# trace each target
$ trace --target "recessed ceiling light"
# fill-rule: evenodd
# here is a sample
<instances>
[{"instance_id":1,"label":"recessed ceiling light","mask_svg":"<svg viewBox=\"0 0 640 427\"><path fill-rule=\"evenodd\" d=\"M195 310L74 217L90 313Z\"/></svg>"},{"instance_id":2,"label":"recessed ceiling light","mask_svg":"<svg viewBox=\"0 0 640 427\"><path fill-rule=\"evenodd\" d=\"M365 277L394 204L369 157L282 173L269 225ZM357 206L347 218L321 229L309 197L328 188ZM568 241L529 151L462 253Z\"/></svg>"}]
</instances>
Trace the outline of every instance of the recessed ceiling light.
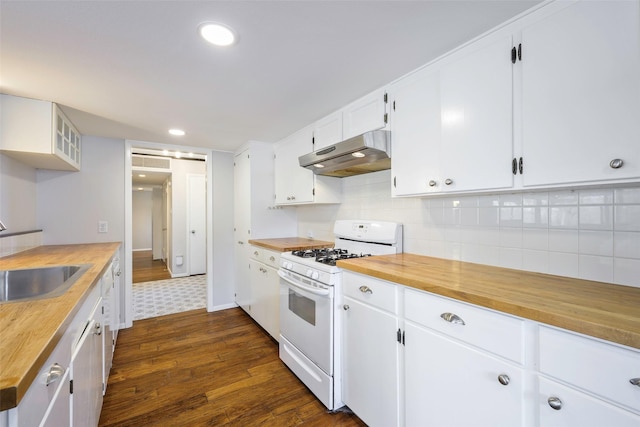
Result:
<instances>
[{"instance_id":1,"label":"recessed ceiling light","mask_svg":"<svg viewBox=\"0 0 640 427\"><path fill-rule=\"evenodd\" d=\"M174 128L175 129L171 129L168 131L171 135L178 136L183 136L186 134L185 131L180 129Z\"/></svg>"},{"instance_id":2,"label":"recessed ceiling light","mask_svg":"<svg viewBox=\"0 0 640 427\"><path fill-rule=\"evenodd\" d=\"M361 152L355 152L351 154L354 157L360 158L365 157L365 154Z\"/></svg>"},{"instance_id":3,"label":"recessed ceiling light","mask_svg":"<svg viewBox=\"0 0 640 427\"><path fill-rule=\"evenodd\" d=\"M137 175L141 178L143 178L147 176L144 174L141 174Z\"/></svg>"},{"instance_id":4,"label":"recessed ceiling light","mask_svg":"<svg viewBox=\"0 0 640 427\"><path fill-rule=\"evenodd\" d=\"M229 46L235 43L236 37L234 32L228 27L222 24L209 22L200 25L198 29L199 34L208 42L217 46Z\"/></svg>"},{"instance_id":5,"label":"recessed ceiling light","mask_svg":"<svg viewBox=\"0 0 640 427\"><path fill-rule=\"evenodd\" d=\"M324 165L319 163L320 164L315 164L314 167L319 168L324 168Z\"/></svg>"}]
</instances>

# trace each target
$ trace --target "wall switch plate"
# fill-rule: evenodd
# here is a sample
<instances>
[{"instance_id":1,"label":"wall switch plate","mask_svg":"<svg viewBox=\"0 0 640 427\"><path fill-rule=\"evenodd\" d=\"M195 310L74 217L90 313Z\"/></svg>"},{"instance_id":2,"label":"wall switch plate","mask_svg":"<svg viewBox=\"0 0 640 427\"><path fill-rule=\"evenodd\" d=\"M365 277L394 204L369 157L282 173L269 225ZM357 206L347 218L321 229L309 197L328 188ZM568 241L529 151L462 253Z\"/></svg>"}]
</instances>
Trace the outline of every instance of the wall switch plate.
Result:
<instances>
[{"instance_id":1,"label":"wall switch plate","mask_svg":"<svg viewBox=\"0 0 640 427\"><path fill-rule=\"evenodd\" d=\"M108 222L106 221L98 221L98 232L101 233L107 233L108 231Z\"/></svg>"}]
</instances>

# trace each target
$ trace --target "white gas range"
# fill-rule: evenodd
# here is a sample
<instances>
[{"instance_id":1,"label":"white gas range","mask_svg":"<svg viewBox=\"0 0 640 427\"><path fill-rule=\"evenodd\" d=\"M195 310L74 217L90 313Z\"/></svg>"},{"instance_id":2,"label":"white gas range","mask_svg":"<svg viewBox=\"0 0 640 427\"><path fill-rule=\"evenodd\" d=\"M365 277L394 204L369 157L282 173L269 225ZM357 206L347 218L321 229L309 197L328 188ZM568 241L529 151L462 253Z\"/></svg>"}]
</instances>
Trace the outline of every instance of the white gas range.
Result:
<instances>
[{"instance_id":1,"label":"white gas range","mask_svg":"<svg viewBox=\"0 0 640 427\"><path fill-rule=\"evenodd\" d=\"M282 254L279 272L280 280L280 357L330 411L344 406L341 396L341 365L340 361L341 323L337 309L342 306L341 271L335 264L337 260L402 252L402 225L396 223L379 221L339 220L334 223L335 248L316 249Z\"/></svg>"}]
</instances>

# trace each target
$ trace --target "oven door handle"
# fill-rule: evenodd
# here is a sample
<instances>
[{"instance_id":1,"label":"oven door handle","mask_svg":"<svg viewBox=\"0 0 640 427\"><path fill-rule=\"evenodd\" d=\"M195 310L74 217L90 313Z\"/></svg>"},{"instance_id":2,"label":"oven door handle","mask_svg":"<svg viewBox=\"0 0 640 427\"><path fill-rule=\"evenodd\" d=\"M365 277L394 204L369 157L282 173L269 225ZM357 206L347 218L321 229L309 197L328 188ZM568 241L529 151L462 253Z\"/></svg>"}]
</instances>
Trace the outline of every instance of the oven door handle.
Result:
<instances>
[{"instance_id":1,"label":"oven door handle","mask_svg":"<svg viewBox=\"0 0 640 427\"><path fill-rule=\"evenodd\" d=\"M312 287L308 287L297 283L288 278L281 270L278 270L278 275L286 282L292 286L302 290L316 295L325 296L329 295L330 291L329 289L320 289Z\"/></svg>"}]
</instances>

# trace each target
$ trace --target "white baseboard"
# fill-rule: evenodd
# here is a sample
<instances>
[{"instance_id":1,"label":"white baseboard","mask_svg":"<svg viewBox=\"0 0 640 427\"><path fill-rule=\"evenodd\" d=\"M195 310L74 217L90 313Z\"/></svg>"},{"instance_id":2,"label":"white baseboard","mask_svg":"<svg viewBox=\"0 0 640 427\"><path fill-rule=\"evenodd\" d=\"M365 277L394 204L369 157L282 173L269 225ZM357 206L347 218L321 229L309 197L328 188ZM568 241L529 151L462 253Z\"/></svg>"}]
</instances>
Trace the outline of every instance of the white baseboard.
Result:
<instances>
[{"instance_id":1,"label":"white baseboard","mask_svg":"<svg viewBox=\"0 0 640 427\"><path fill-rule=\"evenodd\" d=\"M209 312L214 312L228 309L237 307L239 306L235 303L229 303L231 304L226 304L214 306L212 310L206 310Z\"/></svg>"}]
</instances>

